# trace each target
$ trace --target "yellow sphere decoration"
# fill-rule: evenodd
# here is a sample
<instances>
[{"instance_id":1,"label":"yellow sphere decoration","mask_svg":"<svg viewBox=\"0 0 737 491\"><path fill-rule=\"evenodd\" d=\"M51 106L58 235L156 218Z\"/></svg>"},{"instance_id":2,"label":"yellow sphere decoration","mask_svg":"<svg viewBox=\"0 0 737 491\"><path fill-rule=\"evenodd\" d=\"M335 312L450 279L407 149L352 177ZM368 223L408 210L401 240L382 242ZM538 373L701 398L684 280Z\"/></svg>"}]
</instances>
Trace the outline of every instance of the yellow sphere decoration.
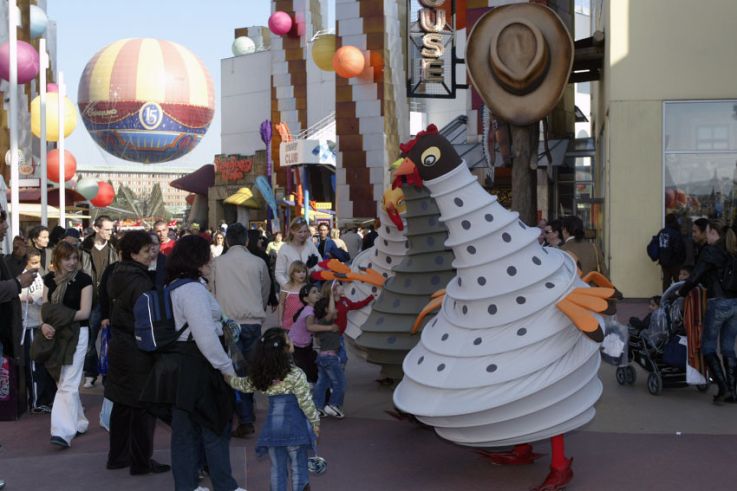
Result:
<instances>
[{"instance_id":1,"label":"yellow sphere decoration","mask_svg":"<svg viewBox=\"0 0 737 491\"><path fill-rule=\"evenodd\" d=\"M334 71L332 60L336 50L336 36L333 34L323 34L316 38L312 45L312 57L314 62L321 70L330 72Z\"/></svg>"},{"instance_id":2,"label":"yellow sphere decoration","mask_svg":"<svg viewBox=\"0 0 737 491\"><path fill-rule=\"evenodd\" d=\"M332 60L332 64L337 74L342 77L349 78L357 76L361 74L365 67L365 58L363 52L359 49L353 46L343 46L336 51Z\"/></svg>"},{"instance_id":3,"label":"yellow sphere decoration","mask_svg":"<svg viewBox=\"0 0 737 491\"><path fill-rule=\"evenodd\" d=\"M59 128L58 93L47 93L46 100L46 135L47 141L54 142L58 141L59 137ZM64 105L64 135L66 139L75 130L77 123L77 112L76 108L68 98L65 98ZM40 138L41 134L40 107L40 96L38 96L31 101L31 130L34 136Z\"/></svg>"}]
</instances>

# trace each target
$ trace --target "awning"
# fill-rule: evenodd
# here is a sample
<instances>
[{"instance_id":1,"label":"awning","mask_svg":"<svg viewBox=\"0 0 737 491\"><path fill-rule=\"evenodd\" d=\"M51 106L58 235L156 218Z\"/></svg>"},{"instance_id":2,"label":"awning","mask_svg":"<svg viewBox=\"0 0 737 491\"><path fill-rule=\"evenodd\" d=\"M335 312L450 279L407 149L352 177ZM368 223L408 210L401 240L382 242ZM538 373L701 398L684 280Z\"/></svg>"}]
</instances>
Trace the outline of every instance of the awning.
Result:
<instances>
[{"instance_id":1,"label":"awning","mask_svg":"<svg viewBox=\"0 0 737 491\"><path fill-rule=\"evenodd\" d=\"M41 198L41 192L40 188L30 188L28 189L21 189L19 192L19 201L22 203L40 204ZM88 201L87 199L76 191L65 187L65 202L68 207L75 203ZM59 188L49 188L47 196L49 205L58 206L60 194ZM8 200L10 200L10 189L7 193Z\"/></svg>"},{"instance_id":2,"label":"awning","mask_svg":"<svg viewBox=\"0 0 737 491\"><path fill-rule=\"evenodd\" d=\"M242 206L248 208L259 209L262 207L259 203L254 197L253 192L247 187L242 187L235 193L224 200L224 203L238 206Z\"/></svg>"},{"instance_id":3,"label":"awning","mask_svg":"<svg viewBox=\"0 0 737 491\"><path fill-rule=\"evenodd\" d=\"M40 204L32 203L19 203L19 212L21 216L37 218L40 218L42 214L42 209ZM60 217L60 212L58 208L53 206L47 206L47 213L48 218L57 219ZM84 219L91 217L88 215L79 213L72 213L66 212L66 219ZM12 206L10 203L9 207L12 211Z\"/></svg>"},{"instance_id":4,"label":"awning","mask_svg":"<svg viewBox=\"0 0 737 491\"><path fill-rule=\"evenodd\" d=\"M169 185L177 189L206 196L208 195L208 189L214 185L215 181L215 169L213 164L206 164L193 172L170 182Z\"/></svg>"}]
</instances>

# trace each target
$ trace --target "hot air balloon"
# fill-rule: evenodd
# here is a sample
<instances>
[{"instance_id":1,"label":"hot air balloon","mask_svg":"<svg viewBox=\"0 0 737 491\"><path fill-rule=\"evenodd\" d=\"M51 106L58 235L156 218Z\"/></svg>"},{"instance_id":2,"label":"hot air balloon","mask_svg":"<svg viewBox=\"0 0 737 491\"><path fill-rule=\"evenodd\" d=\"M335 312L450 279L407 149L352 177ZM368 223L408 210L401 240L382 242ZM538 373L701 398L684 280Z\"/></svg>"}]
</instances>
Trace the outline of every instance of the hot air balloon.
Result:
<instances>
[{"instance_id":1,"label":"hot air balloon","mask_svg":"<svg viewBox=\"0 0 737 491\"><path fill-rule=\"evenodd\" d=\"M125 160L146 163L166 162L183 156L193 149L206 133L214 114L214 84L205 66L192 52L180 45L169 41L146 38L119 40L102 49L88 63L81 77L78 92L78 104L85 125L95 142L108 152Z\"/></svg>"}]
</instances>

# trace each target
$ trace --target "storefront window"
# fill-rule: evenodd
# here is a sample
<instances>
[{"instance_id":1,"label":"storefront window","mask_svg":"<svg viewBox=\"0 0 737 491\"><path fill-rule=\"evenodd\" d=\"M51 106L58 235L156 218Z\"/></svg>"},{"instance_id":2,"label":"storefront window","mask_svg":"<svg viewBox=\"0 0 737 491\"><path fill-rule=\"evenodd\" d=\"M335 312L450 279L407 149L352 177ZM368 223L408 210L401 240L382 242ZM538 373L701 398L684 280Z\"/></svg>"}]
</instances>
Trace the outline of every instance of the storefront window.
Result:
<instances>
[{"instance_id":1,"label":"storefront window","mask_svg":"<svg viewBox=\"0 0 737 491\"><path fill-rule=\"evenodd\" d=\"M675 213L682 217L685 226L698 217L723 218L732 226L737 218L737 129L737 101L729 101L667 102L664 106L664 161L665 213Z\"/></svg>"}]
</instances>

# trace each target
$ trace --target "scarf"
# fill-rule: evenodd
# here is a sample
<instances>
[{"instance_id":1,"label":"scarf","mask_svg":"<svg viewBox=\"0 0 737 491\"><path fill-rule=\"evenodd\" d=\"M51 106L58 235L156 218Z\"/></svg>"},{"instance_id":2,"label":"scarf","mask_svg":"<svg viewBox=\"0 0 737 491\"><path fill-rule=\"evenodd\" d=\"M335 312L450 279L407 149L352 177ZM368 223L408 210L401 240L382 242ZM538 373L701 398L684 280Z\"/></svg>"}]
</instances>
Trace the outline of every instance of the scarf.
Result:
<instances>
[{"instance_id":1,"label":"scarf","mask_svg":"<svg viewBox=\"0 0 737 491\"><path fill-rule=\"evenodd\" d=\"M57 304L62 304L65 293L68 285L75 280L77 274L77 270L73 271L64 273L58 273L58 272L54 274L54 281L56 285L56 289L54 291L51 295L50 302Z\"/></svg>"}]
</instances>

